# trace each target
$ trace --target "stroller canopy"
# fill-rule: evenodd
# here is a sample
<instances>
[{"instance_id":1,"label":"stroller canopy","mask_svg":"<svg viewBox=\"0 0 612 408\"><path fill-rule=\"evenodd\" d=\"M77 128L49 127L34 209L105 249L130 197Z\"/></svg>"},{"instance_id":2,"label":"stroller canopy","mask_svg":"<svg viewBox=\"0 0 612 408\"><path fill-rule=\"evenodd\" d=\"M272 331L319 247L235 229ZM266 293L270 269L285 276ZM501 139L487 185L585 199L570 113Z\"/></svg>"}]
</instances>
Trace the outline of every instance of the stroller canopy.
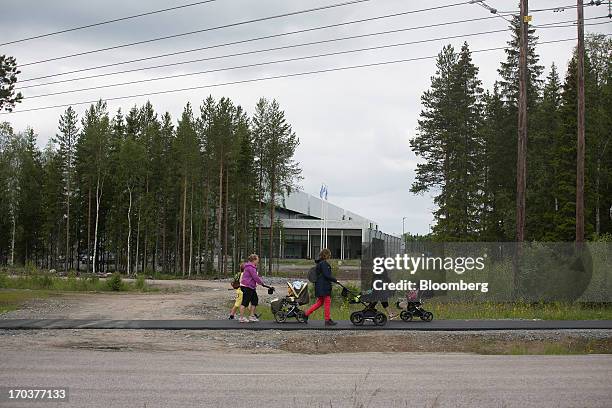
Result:
<instances>
[{"instance_id":1,"label":"stroller canopy","mask_svg":"<svg viewBox=\"0 0 612 408\"><path fill-rule=\"evenodd\" d=\"M300 305L309 303L308 283L303 281L299 281L287 282L287 283L291 296L293 296Z\"/></svg>"}]
</instances>

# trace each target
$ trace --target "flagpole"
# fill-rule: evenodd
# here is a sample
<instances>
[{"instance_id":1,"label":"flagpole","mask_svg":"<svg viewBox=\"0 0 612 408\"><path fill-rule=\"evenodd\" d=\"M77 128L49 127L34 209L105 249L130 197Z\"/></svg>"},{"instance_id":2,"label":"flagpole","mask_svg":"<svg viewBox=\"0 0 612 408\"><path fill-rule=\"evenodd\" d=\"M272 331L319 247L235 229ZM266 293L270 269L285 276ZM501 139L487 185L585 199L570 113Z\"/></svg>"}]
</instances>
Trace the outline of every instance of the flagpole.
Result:
<instances>
[{"instance_id":1,"label":"flagpole","mask_svg":"<svg viewBox=\"0 0 612 408\"><path fill-rule=\"evenodd\" d=\"M321 251L323 248L323 231L324 221L324 217L323 210L324 212L323 203L323 184L322 184L320 192L321 208L321 218L320 237L320 246L319 250Z\"/></svg>"},{"instance_id":2,"label":"flagpole","mask_svg":"<svg viewBox=\"0 0 612 408\"><path fill-rule=\"evenodd\" d=\"M325 200L325 248L327 248L327 213L328 209L327 204L327 197ZM327 195L327 191L326 190L325 195Z\"/></svg>"},{"instance_id":3,"label":"flagpole","mask_svg":"<svg viewBox=\"0 0 612 408\"><path fill-rule=\"evenodd\" d=\"M325 221L325 217L323 214L323 200L321 197L321 243L319 247L319 251L321 251L323 248L323 224Z\"/></svg>"},{"instance_id":4,"label":"flagpole","mask_svg":"<svg viewBox=\"0 0 612 408\"><path fill-rule=\"evenodd\" d=\"M325 246L327 249L328 245L328 199L327 201L328 189L326 184L325 189Z\"/></svg>"}]
</instances>

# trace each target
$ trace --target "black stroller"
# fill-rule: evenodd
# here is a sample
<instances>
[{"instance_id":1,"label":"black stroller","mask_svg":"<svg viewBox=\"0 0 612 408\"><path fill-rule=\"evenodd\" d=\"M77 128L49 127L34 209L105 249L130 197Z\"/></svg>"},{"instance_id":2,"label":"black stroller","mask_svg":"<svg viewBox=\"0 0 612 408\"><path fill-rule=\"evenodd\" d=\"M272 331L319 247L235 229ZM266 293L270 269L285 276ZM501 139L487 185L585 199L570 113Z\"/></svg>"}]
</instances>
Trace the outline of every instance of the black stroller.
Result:
<instances>
[{"instance_id":1,"label":"black stroller","mask_svg":"<svg viewBox=\"0 0 612 408\"><path fill-rule=\"evenodd\" d=\"M413 317L417 317L426 322L431 322L434 317L432 312L428 311L423 308L423 303L419 295L420 295L418 291L409 291L406 295L406 301L397 301L396 305L398 309L403 309L400 313L400 318L406 322L411 321Z\"/></svg>"},{"instance_id":2,"label":"black stroller","mask_svg":"<svg viewBox=\"0 0 612 408\"><path fill-rule=\"evenodd\" d=\"M343 288L341 294L343 298L347 299L350 304L362 304L365 308L351 313L350 318L351 323L356 326L362 326L366 320L372 321L376 326L382 326L386 324L387 320L387 316L383 313L377 310L376 307L379 301L367 301L363 299L363 295L354 293L344 286L338 283L337 284Z\"/></svg>"},{"instance_id":3,"label":"black stroller","mask_svg":"<svg viewBox=\"0 0 612 408\"><path fill-rule=\"evenodd\" d=\"M273 299L271 302L271 310L277 323L284 323L289 318L294 318L300 323L304 322L304 311L298 307L302 305L308 304L310 300L309 295L307 282L299 281L292 282L287 282L288 290L288 295L282 298Z\"/></svg>"}]
</instances>

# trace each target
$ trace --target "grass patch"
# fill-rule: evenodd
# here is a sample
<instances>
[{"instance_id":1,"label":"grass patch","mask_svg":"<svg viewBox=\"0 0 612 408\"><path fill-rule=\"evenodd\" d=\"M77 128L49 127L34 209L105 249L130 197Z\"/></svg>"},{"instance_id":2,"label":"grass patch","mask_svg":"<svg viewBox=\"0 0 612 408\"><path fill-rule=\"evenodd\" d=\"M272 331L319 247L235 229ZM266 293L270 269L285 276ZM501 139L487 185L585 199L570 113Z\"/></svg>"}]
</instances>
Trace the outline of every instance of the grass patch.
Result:
<instances>
[{"instance_id":1,"label":"grass patch","mask_svg":"<svg viewBox=\"0 0 612 408\"><path fill-rule=\"evenodd\" d=\"M12 276L0 274L0 289L21 289L38 290L57 291L80 292L126 291L135 291L146 292L159 290L147 285L143 277L139 277L133 282L125 282L118 273L109 278L102 280L95 275L78 277L70 273L68 277L59 277L51 275L47 273L34 273L36 274Z\"/></svg>"},{"instance_id":2,"label":"grass patch","mask_svg":"<svg viewBox=\"0 0 612 408\"><path fill-rule=\"evenodd\" d=\"M18 309L20 305L32 299L46 298L50 295L48 291L42 291L38 290L34 291L30 290L0 290L0 314L2 314L14 310Z\"/></svg>"},{"instance_id":3,"label":"grass patch","mask_svg":"<svg viewBox=\"0 0 612 408\"><path fill-rule=\"evenodd\" d=\"M458 302L446 303L440 299L432 299L424 302L424 308L433 313L435 320L460 320L471 319L478 320L493 319L562 320L612 320L612 304L604 303L563 303L559 302L549 303L519 303L465 302ZM332 319L339 320L348 320L352 312L364 308L360 305L351 305L343 300L335 286L334 289L331 312ZM264 319L273 319L268 302L261 302L258 311ZM309 317L314 320L323 320L323 307ZM401 311L395 307L395 299L389 301L390 305L389 312L396 314ZM313 293L311 293L311 305L315 300ZM306 310L310 305L304 305L301 309ZM384 311L380 304L377 309ZM357 287L352 289L358 291Z\"/></svg>"},{"instance_id":4,"label":"grass patch","mask_svg":"<svg viewBox=\"0 0 612 408\"><path fill-rule=\"evenodd\" d=\"M495 303L485 302L481 303L463 302L444 303L433 301L425 304L426 309L432 311L436 319L530 319L553 320L607 320L612 319L612 305L607 304L564 303L560 302L546 303Z\"/></svg>"}]
</instances>

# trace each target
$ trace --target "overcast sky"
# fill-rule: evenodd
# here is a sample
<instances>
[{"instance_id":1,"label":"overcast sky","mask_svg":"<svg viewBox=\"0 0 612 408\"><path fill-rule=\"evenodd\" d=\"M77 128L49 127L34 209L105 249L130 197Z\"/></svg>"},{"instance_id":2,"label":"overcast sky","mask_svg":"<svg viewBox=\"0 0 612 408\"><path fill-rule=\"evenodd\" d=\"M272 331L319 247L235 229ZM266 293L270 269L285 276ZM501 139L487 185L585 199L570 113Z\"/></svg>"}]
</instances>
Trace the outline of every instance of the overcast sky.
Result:
<instances>
[{"instance_id":1,"label":"overcast sky","mask_svg":"<svg viewBox=\"0 0 612 408\"><path fill-rule=\"evenodd\" d=\"M261 96L277 99L301 141L296 156L303 170L303 189L317 196L321 182L329 184L329 201L377 221L385 232L401 234L402 218L406 216L406 232L427 233L432 222L433 203L430 196L416 196L409 193L418 160L410 150L409 141L415 134L422 93L428 88L435 69L435 60L430 60L196 90L109 102L111 112L150 100L158 112L169 111L176 120L187 101L198 107L209 93L217 99L225 95L251 113L257 100ZM59 56L189 31L337 3L342 0L219 0L211 3L1 47L0 54L13 55L22 64ZM24 79L170 52L440 5L460 3L456 0L411 1L405 0L371 0L362 3L87 55L23 67L20 79ZM497 33L263 66L48 97L25 100L17 109L63 104L142 93L383 61L436 55L444 44L451 43L458 49L465 39L473 50L504 46L511 34ZM480 21L228 58L34 88L23 91L26 96L281 59L506 28L508 24L500 18ZM191 1L53 0L3 0L0 18L0 43L12 40L186 3ZM54 80L267 48L492 15L480 6L467 4L454 7L213 49L49 79ZM0 121L10 121L16 130L34 127L42 147L56 133L58 117L64 107L41 111L0 116ZM540 45L537 49L547 73L553 61L564 75L573 42ZM495 80L499 64L504 58L503 50L473 54L485 87L490 88ZM575 19L575 8L567 11L534 13L533 25ZM575 27L538 29L540 41L575 37ZM530 9L556 7L576 3L569 0L531 0ZM518 11L518 1L491 0L486 3L502 11ZM585 18L607 15L607 6L586 7ZM610 33L612 26L608 24L586 27L587 31ZM87 106L79 105L74 107L80 115Z\"/></svg>"}]
</instances>

